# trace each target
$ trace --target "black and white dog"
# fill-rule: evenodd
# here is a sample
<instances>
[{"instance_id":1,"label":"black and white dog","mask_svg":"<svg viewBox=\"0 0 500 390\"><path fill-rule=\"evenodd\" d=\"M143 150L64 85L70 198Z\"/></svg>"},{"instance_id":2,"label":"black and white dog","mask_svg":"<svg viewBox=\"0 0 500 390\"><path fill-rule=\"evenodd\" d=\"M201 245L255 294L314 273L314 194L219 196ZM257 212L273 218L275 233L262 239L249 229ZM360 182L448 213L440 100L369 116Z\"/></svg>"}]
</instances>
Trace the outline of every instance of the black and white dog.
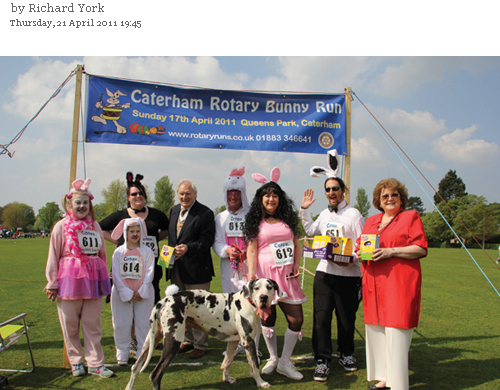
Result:
<instances>
[{"instance_id":1,"label":"black and white dog","mask_svg":"<svg viewBox=\"0 0 500 390\"><path fill-rule=\"evenodd\" d=\"M255 340L259 317L265 320L271 313L271 303L276 292L280 298L282 295L276 282L270 279L258 279L247 282L239 293L219 294L213 293L203 290L193 290L173 292L157 303L151 314L150 321L150 330L141 354L131 370L131 378L125 390L133 390L133 386L137 377L149 364L155 347L159 342L163 332L163 351L160 359L150 376L154 390L160 390L162 376L169 365L178 352L184 340L186 326L190 326L204 331L219 340L228 342L227 352L221 367L223 371L223 382L236 383L235 379L229 375L229 368L234 359L238 341L245 348L252 375L259 388L269 388L270 384L260 378Z\"/></svg>"}]
</instances>

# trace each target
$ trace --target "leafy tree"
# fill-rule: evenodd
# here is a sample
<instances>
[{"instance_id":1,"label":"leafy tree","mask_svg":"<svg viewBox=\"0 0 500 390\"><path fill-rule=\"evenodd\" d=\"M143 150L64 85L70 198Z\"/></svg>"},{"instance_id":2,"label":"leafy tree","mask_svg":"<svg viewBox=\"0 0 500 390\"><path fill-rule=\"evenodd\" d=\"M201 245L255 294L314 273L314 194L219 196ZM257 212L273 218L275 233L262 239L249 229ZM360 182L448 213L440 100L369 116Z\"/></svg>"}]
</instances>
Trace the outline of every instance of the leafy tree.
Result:
<instances>
[{"instance_id":1,"label":"leafy tree","mask_svg":"<svg viewBox=\"0 0 500 390\"><path fill-rule=\"evenodd\" d=\"M445 242L448 248L450 245L450 240L455 237L448 225L437 211L432 211L434 212L426 213L422 216L422 220L428 240L432 242ZM436 206L449 223L452 227L455 218L449 207L444 202L441 202ZM456 212L456 204L451 200L448 205Z\"/></svg>"},{"instance_id":2,"label":"leafy tree","mask_svg":"<svg viewBox=\"0 0 500 390\"><path fill-rule=\"evenodd\" d=\"M420 215L421 216L424 214L425 210L423 202L420 197L414 197L412 196L408 198L407 210L413 210L417 211Z\"/></svg>"},{"instance_id":3,"label":"leafy tree","mask_svg":"<svg viewBox=\"0 0 500 390\"><path fill-rule=\"evenodd\" d=\"M121 210L127 207L127 185L123 182L117 179L117 180L112 181L106 189L103 189L101 193L104 198L103 207L104 205L105 215L108 215L116 211Z\"/></svg>"},{"instance_id":4,"label":"leafy tree","mask_svg":"<svg viewBox=\"0 0 500 390\"><path fill-rule=\"evenodd\" d=\"M3 221L2 217L3 207L0 207L0 223L1 225Z\"/></svg>"},{"instance_id":5,"label":"leafy tree","mask_svg":"<svg viewBox=\"0 0 500 390\"><path fill-rule=\"evenodd\" d=\"M176 193L170 180L168 176L163 176L156 182L155 186L154 195L155 195L154 208L163 211L167 215L169 215L170 209L174 206Z\"/></svg>"},{"instance_id":6,"label":"leafy tree","mask_svg":"<svg viewBox=\"0 0 500 390\"><path fill-rule=\"evenodd\" d=\"M106 208L105 204L101 203L97 203L99 204L93 204L95 216L95 219L98 223L108 215L106 212Z\"/></svg>"},{"instance_id":7,"label":"leafy tree","mask_svg":"<svg viewBox=\"0 0 500 390\"><path fill-rule=\"evenodd\" d=\"M485 241L497 234L500 221L500 204L496 203L488 205L485 198L481 196L471 195L467 195L459 198L449 200L448 204L455 213L456 217L443 202L438 204L438 209L440 210L462 241L467 244L474 242L473 236L484 245ZM425 214L422 218L427 236L429 241L446 242L446 246L449 246L449 241L455 237L452 231L443 220L437 211Z\"/></svg>"},{"instance_id":8,"label":"leafy tree","mask_svg":"<svg viewBox=\"0 0 500 390\"><path fill-rule=\"evenodd\" d=\"M371 206L367 195L365 189L361 188L358 188L357 191L356 199L356 203L354 206L361 214L365 219L368 217L370 208Z\"/></svg>"},{"instance_id":9,"label":"leafy tree","mask_svg":"<svg viewBox=\"0 0 500 390\"><path fill-rule=\"evenodd\" d=\"M58 205L54 202L48 202L45 206L40 209L35 223L35 228L38 230L42 230L51 231L56 222L60 220L62 217L63 212L60 210Z\"/></svg>"},{"instance_id":10,"label":"leafy tree","mask_svg":"<svg viewBox=\"0 0 500 390\"><path fill-rule=\"evenodd\" d=\"M472 195L468 195L458 199L459 205L457 211L457 215L463 223L463 225L456 219L453 226L459 236L464 238L467 243L474 242L473 236L479 241L481 241L484 248L484 242L497 233L500 220L500 204L494 204L488 205L485 198L481 196ZM463 226L466 225L467 229Z\"/></svg>"},{"instance_id":11,"label":"leafy tree","mask_svg":"<svg viewBox=\"0 0 500 390\"><path fill-rule=\"evenodd\" d=\"M217 207L214 209L214 216L215 216L222 212L226 210L226 206L224 205Z\"/></svg>"},{"instance_id":12,"label":"leafy tree","mask_svg":"<svg viewBox=\"0 0 500 390\"><path fill-rule=\"evenodd\" d=\"M3 220L3 224L14 230L18 228L22 228L26 230L29 225L33 225L35 221L35 216L33 208L23 203L14 202L6 205L3 209L2 216Z\"/></svg>"},{"instance_id":13,"label":"leafy tree","mask_svg":"<svg viewBox=\"0 0 500 390\"><path fill-rule=\"evenodd\" d=\"M437 204L442 201L441 197L446 201L459 198L468 195L466 191L466 186L460 177L458 177L455 170L450 169L444 177L440 182L438 186L438 192L434 196L434 203ZM440 198L439 193L441 196Z\"/></svg>"}]
</instances>

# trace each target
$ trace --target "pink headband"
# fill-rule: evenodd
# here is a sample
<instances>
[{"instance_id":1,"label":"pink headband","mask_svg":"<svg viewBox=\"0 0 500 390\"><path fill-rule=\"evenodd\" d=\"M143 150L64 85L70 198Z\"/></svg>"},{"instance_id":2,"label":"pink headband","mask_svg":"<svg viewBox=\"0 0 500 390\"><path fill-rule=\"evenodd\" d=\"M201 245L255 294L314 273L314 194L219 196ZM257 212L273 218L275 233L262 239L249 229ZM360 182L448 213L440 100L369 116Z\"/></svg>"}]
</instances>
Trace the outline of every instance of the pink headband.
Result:
<instances>
[{"instance_id":1,"label":"pink headband","mask_svg":"<svg viewBox=\"0 0 500 390\"><path fill-rule=\"evenodd\" d=\"M91 178L87 178L84 182L81 178L76 180L72 183L72 187L70 191L66 196L67 199L71 199L73 194L73 192L78 191L87 192L91 201L92 200L95 199L89 189L89 186L91 182Z\"/></svg>"}]
</instances>

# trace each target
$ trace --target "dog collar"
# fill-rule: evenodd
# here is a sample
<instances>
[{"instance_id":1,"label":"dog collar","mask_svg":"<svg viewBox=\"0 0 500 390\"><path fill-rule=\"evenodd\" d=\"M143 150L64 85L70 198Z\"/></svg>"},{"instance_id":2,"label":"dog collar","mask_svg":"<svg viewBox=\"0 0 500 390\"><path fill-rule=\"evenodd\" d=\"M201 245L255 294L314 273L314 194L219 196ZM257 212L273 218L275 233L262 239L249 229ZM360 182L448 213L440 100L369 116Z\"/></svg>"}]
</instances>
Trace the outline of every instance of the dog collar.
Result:
<instances>
[{"instance_id":1,"label":"dog collar","mask_svg":"<svg viewBox=\"0 0 500 390\"><path fill-rule=\"evenodd\" d=\"M254 307L258 307L249 299L251 298L247 298L248 302Z\"/></svg>"}]
</instances>

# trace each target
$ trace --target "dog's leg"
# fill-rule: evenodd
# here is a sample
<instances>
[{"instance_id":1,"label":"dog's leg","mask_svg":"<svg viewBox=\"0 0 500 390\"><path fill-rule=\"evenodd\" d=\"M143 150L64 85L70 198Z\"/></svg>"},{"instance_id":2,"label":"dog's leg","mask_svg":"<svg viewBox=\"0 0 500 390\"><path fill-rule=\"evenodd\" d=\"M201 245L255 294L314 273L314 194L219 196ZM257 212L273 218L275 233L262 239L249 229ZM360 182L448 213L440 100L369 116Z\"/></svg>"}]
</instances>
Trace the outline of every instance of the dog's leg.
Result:
<instances>
[{"instance_id":1,"label":"dog's leg","mask_svg":"<svg viewBox=\"0 0 500 390\"><path fill-rule=\"evenodd\" d=\"M138 376L148 365L152 355L154 349L158 344L162 337L162 330L160 326L159 321L157 321L157 317L159 309L158 306L158 311L153 310L152 321L149 333L148 338L144 344L143 349L135 364L131 367L131 377L127 386L125 390L132 390L135 382Z\"/></svg>"},{"instance_id":2,"label":"dog's leg","mask_svg":"<svg viewBox=\"0 0 500 390\"><path fill-rule=\"evenodd\" d=\"M154 390L160 390L161 386L161 382L163 375L167 368L170 364L179 351L182 341L176 341L172 334L167 333L163 340L164 345L163 346L162 354L158 363L153 370L150 376L150 379L153 385Z\"/></svg>"},{"instance_id":3,"label":"dog's leg","mask_svg":"<svg viewBox=\"0 0 500 390\"><path fill-rule=\"evenodd\" d=\"M236 354L236 349L238 345L238 341L237 340L235 341L228 342L228 343L225 356L223 362L221 366L221 370L223 370L223 381L226 382L231 383L235 383L236 379L230 376L229 373L229 369L233 361Z\"/></svg>"},{"instance_id":4,"label":"dog's leg","mask_svg":"<svg viewBox=\"0 0 500 390\"><path fill-rule=\"evenodd\" d=\"M127 386L125 390L133 390L133 387L136 380L138 376L142 370L144 364L147 359L150 346L148 345L150 344L145 343L142 351L141 354L134 365L132 366L131 371L131 377Z\"/></svg>"},{"instance_id":5,"label":"dog's leg","mask_svg":"<svg viewBox=\"0 0 500 390\"><path fill-rule=\"evenodd\" d=\"M268 388L272 386L267 382L262 379L259 372L257 350L254 339L253 339L252 335L247 335L242 337L241 344L245 347L245 351L247 356L248 364L249 362L251 376L254 378L257 384L258 388Z\"/></svg>"}]
</instances>

